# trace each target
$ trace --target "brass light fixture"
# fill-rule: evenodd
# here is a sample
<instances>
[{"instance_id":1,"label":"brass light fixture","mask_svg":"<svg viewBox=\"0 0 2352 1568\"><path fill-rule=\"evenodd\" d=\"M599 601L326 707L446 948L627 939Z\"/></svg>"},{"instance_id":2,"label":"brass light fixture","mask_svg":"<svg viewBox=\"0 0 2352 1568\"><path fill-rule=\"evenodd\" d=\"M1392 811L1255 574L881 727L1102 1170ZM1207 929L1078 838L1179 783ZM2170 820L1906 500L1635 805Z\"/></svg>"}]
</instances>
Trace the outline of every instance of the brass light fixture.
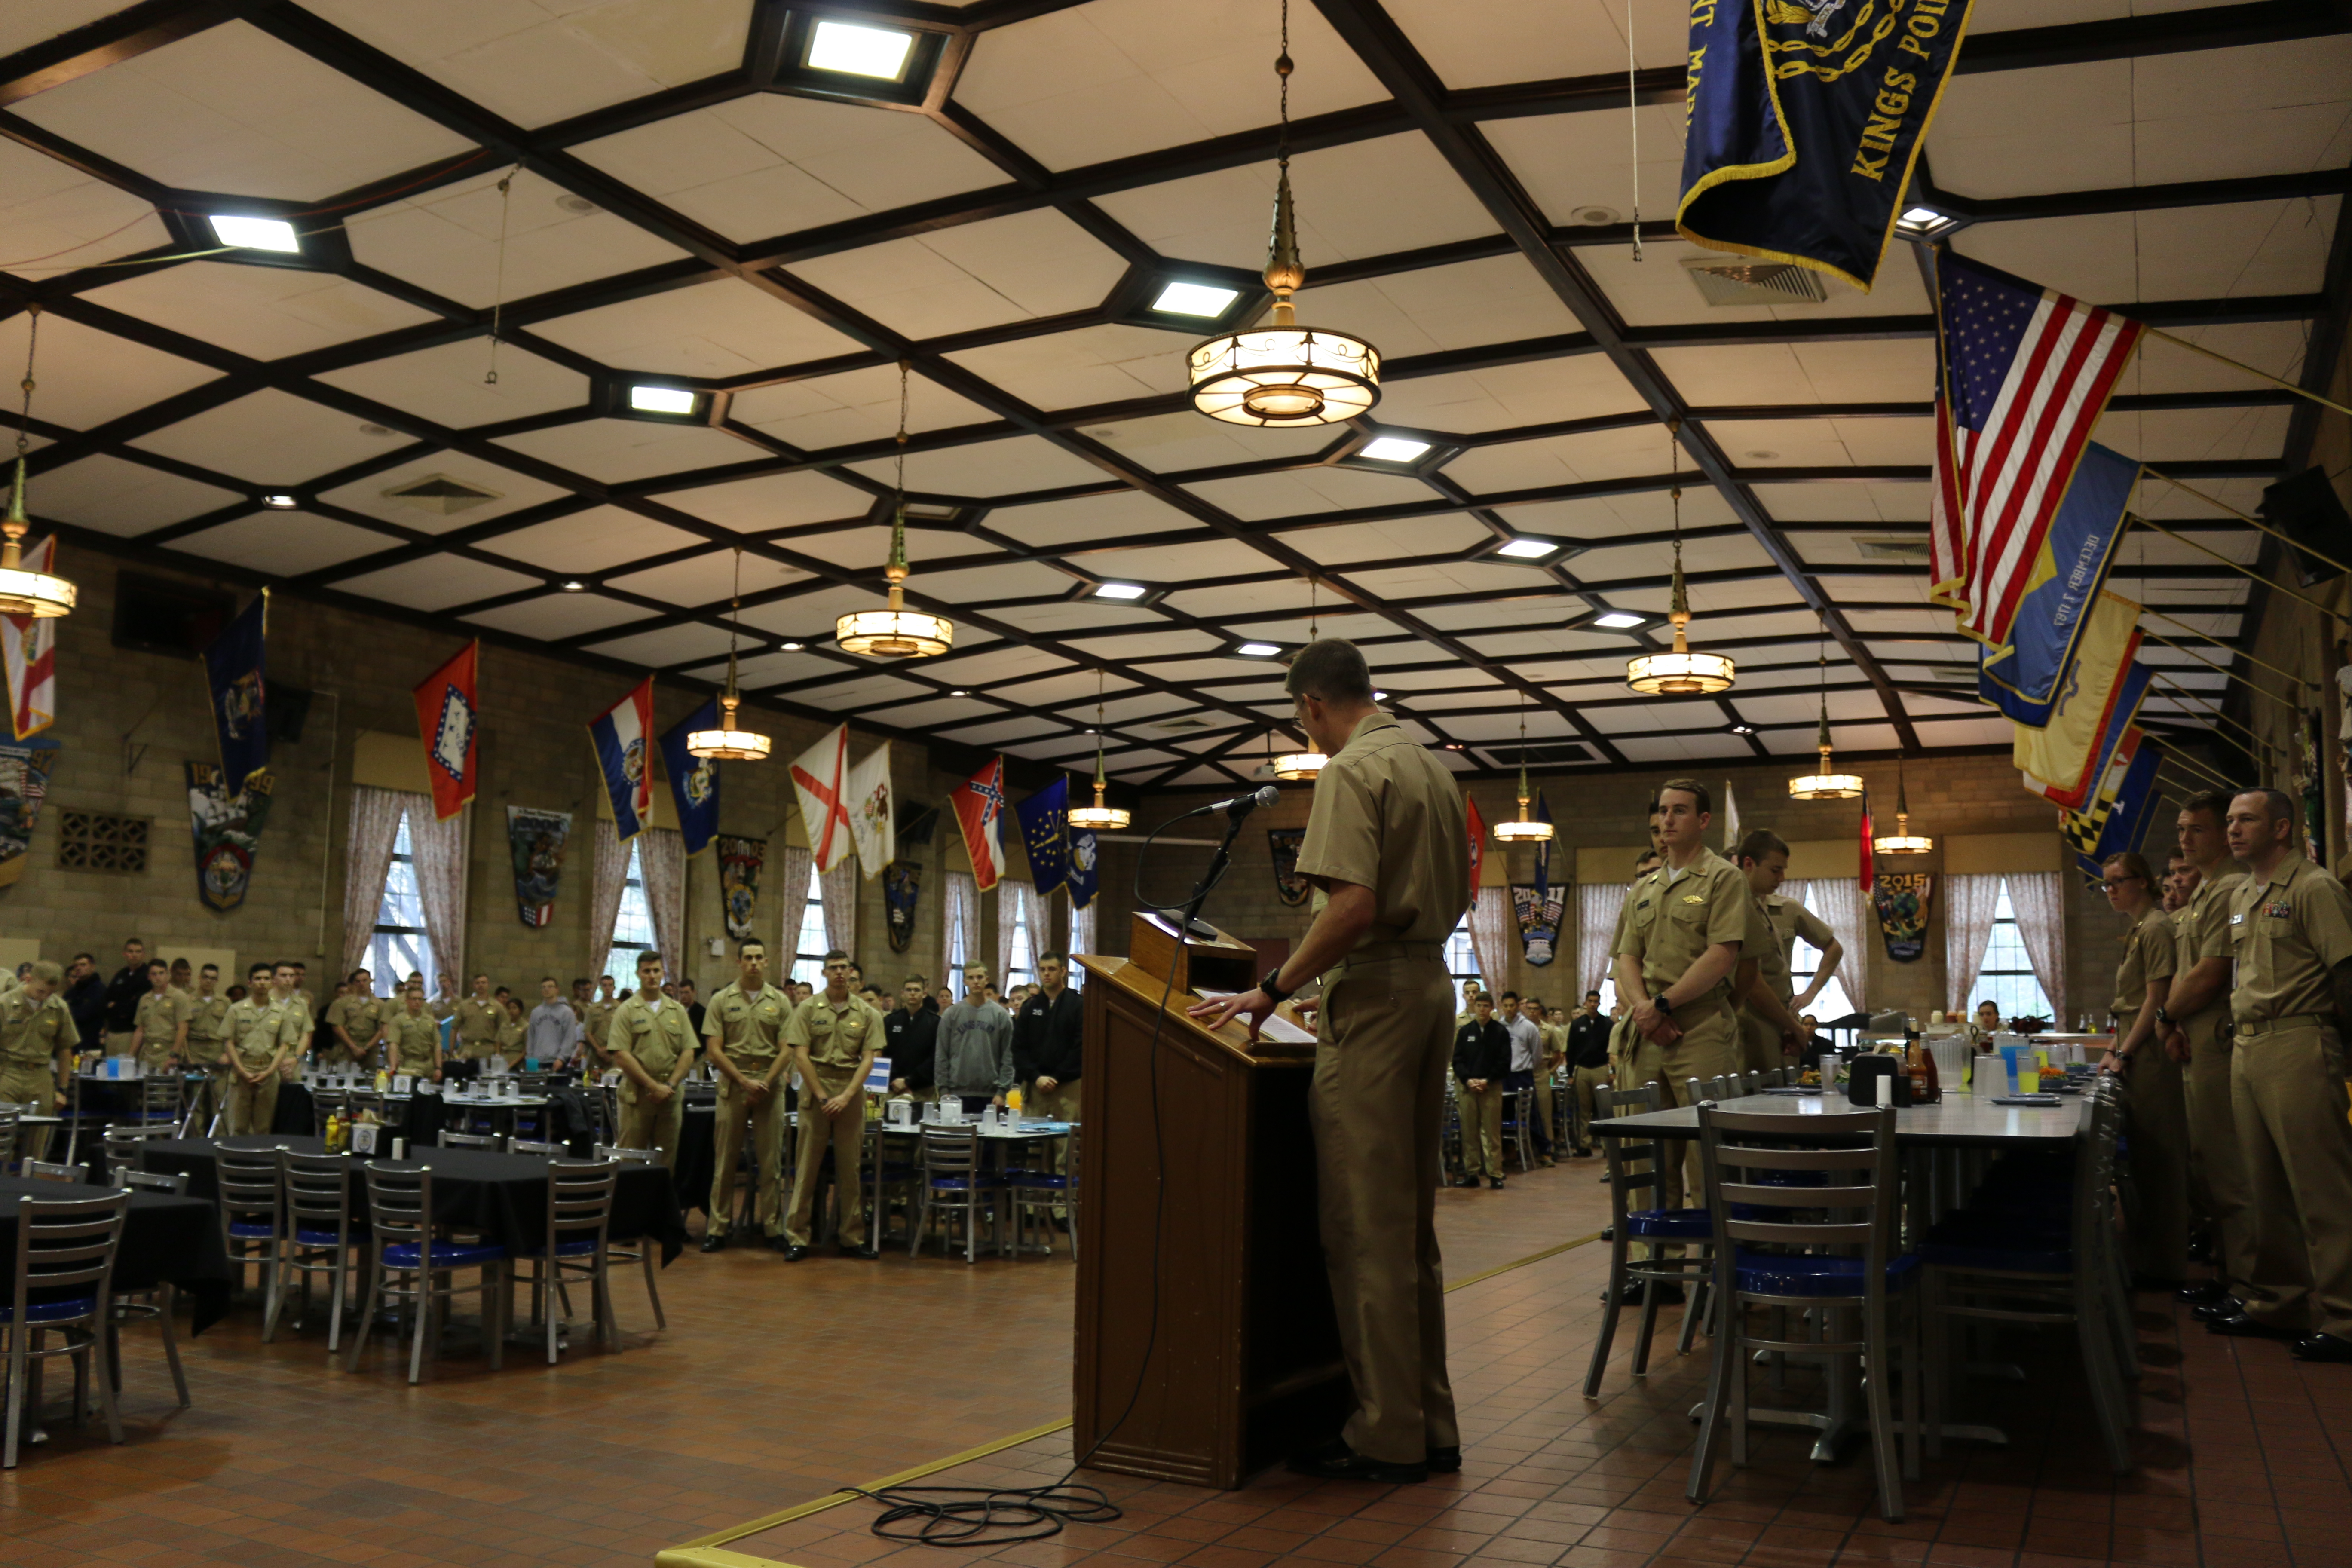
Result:
<instances>
[{"instance_id":1,"label":"brass light fixture","mask_svg":"<svg viewBox=\"0 0 2352 1568\"><path fill-rule=\"evenodd\" d=\"M1875 853L1883 855L1924 855L1933 849L1933 837L1911 834L1907 826L1907 794L1903 782L1902 772L1898 769L1897 829L1894 834L1874 838L1873 847Z\"/></svg>"},{"instance_id":2,"label":"brass light fixture","mask_svg":"<svg viewBox=\"0 0 2352 1568\"><path fill-rule=\"evenodd\" d=\"M1821 647L1821 703L1817 749L1820 760L1818 773L1791 779L1789 787L1791 798L1808 802L1856 799L1864 793L1864 781L1857 775L1834 771L1830 730L1826 709L1826 641Z\"/></svg>"},{"instance_id":3,"label":"brass light fixture","mask_svg":"<svg viewBox=\"0 0 2352 1568\"><path fill-rule=\"evenodd\" d=\"M1555 826L1549 822L1531 820L1529 814L1531 797L1526 763L1526 739L1524 711L1524 692L1522 692L1519 715L1520 763L1517 795L1518 813L1517 819L1496 822L1492 828L1494 837L1504 844L1545 842L1555 837Z\"/></svg>"},{"instance_id":4,"label":"brass light fixture","mask_svg":"<svg viewBox=\"0 0 2352 1568\"><path fill-rule=\"evenodd\" d=\"M1674 558L1670 620L1674 627L1673 651L1639 655L1627 662L1626 684L1634 691L1646 695L1708 695L1730 689L1736 683L1736 662L1727 656L1691 652L1685 630L1691 620L1683 568L1679 524L1679 448L1677 439L1681 420L1669 419L1670 452L1677 478L1672 489Z\"/></svg>"},{"instance_id":5,"label":"brass light fixture","mask_svg":"<svg viewBox=\"0 0 2352 1568\"><path fill-rule=\"evenodd\" d=\"M952 648L953 625L942 616L904 607L903 586L909 574L905 545L907 510L905 468L908 398L909 364L902 360L897 465L897 497L890 552L885 573L889 584L887 606L879 610L853 611L836 618L836 643L845 653L884 658L912 658L944 655Z\"/></svg>"},{"instance_id":6,"label":"brass light fixture","mask_svg":"<svg viewBox=\"0 0 2352 1568\"><path fill-rule=\"evenodd\" d=\"M1129 810L1107 805L1105 799L1107 782L1104 766L1103 719L1103 671L1097 668L1097 700L1096 733L1097 741L1097 766L1093 782L1094 801L1092 805L1071 808L1066 815L1067 823L1073 829L1112 830L1126 828L1132 822Z\"/></svg>"},{"instance_id":7,"label":"brass light fixture","mask_svg":"<svg viewBox=\"0 0 2352 1568\"><path fill-rule=\"evenodd\" d=\"M1306 750L1279 755L1273 760L1272 770L1276 778L1285 782L1301 782L1316 778L1328 760L1318 748L1310 735ZM1319 619L1316 605L1317 581L1309 575L1310 601L1309 643L1318 637Z\"/></svg>"},{"instance_id":8,"label":"brass light fixture","mask_svg":"<svg viewBox=\"0 0 2352 1568\"><path fill-rule=\"evenodd\" d=\"M736 656L736 631L732 616L740 608L741 550L739 545L735 552L733 597L730 605L730 647L726 687L719 700L721 714L718 729L689 731L686 749L698 759L759 761L770 756L772 742L768 735L738 727L737 715L740 705Z\"/></svg>"},{"instance_id":9,"label":"brass light fixture","mask_svg":"<svg viewBox=\"0 0 2352 1568\"><path fill-rule=\"evenodd\" d=\"M1281 50L1274 66L1280 82L1279 175L1265 280L1275 298L1270 324L1211 338L1196 345L1189 355L1190 383L1195 409L1220 421L1255 426L1334 424L1366 413L1379 401L1379 352L1369 342L1343 332L1297 327L1291 296L1304 287L1306 276L1298 247L1288 167L1287 89L1294 65L1288 52L1287 0L1282 0Z\"/></svg>"},{"instance_id":10,"label":"brass light fixture","mask_svg":"<svg viewBox=\"0 0 2352 1568\"><path fill-rule=\"evenodd\" d=\"M36 384L33 371L40 307L29 306L27 363L22 382L23 416L19 423L13 488L6 515L0 524L0 614L37 618L58 618L74 611L79 589L70 581L44 572L26 569L22 563L22 542L29 525L25 501L27 480L31 402Z\"/></svg>"}]
</instances>

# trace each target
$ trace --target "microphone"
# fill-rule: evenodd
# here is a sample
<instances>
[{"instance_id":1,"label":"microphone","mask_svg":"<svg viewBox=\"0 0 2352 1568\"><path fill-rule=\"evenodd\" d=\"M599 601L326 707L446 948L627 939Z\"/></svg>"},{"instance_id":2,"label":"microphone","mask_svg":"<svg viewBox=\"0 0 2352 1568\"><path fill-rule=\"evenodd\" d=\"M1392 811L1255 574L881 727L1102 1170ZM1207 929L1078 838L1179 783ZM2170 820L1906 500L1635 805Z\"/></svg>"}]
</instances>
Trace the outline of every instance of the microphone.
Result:
<instances>
[{"instance_id":1,"label":"microphone","mask_svg":"<svg viewBox=\"0 0 2352 1568\"><path fill-rule=\"evenodd\" d=\"M1222 811L1237 823L1255 808L1274 805L1279 797L1279 792L1275 786L1268 784L1250 793L1211 804L1195 809L1190 816L1204 816Z\"/></svg>"}]
</instances>

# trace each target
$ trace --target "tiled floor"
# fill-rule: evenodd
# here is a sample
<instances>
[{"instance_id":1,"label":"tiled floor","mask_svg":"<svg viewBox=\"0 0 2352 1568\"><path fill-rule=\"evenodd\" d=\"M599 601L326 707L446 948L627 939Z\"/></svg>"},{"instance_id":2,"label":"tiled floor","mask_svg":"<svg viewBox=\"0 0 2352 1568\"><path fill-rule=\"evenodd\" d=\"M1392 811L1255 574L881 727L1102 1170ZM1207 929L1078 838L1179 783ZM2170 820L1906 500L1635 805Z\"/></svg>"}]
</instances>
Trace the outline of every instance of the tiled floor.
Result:
<instances>
[{"instance_id":1,"label":"tiled floor","mask_svg":"<svg viewBox=\"0 0 2352 1568\"><path fill-rule=\"evenodd\" d=\"M352 1376L329 1368L317 1333L261 1346L248 1310L187 1348L194 1409L173 1411L152 1342L130 1342L126 1447L68 1432L0 1480L0 1563L11 1568L216 1562L264 1567L649 1563L656 1551L1067 1415L1069 1264L816 1260L789 1268L769 1253L684 1257L662 1281L671 1327L656 1334L635 1279L616 1284L628 1347L618 1356L580 1352L551 1370L520 1352L496 1375L462 1351L410 1390L387 1351ZM1955 1448L1911 1489L1910 1519L1892 1527L1876 1520L1866 1458L1822 1469L1779 1438L1701 1510L1681 1498L1702 1361L1671 1357L1637 1387L1618 1360L1597 1403L1580 1395L1605 1250L1589 1245L1467 1286L1449 1298L1453 1363L1469 1445L1464 1474L1406 1489L1312 1485L1276 1473L1232 1495L1095 1477L1128 1511L1116 1525L1076 1527L1052 1541L961 1555L1037 1568L1098 1557L1101 1568L1182 1561L1190 1568L1258 1568L1276 1560L1440 1568L1469 1562L1559 1564L1918 1563L2063 1568L2095 1562L2352 1568L2352 1372L2293 1366L2280 1348L2180 1333L2168 1309L2143 1298L2146 1413L2138 1473L2118 1483L2105 1474L2061 1345L2032 1367L2030 1384L1986 1390L1983 1411L2019 1436L2013 1449ZM1455 1279L1591 1233L1601 1222L1601 1192L1583 1163L1514 1180L1508 1193L1444 1194L1441 1223ZM730 1544L732 1550L810 1567L955 1560L934 1549L898 1549L870 1535L871 1506L854 1502ZM950 1485L1036 1484L1067 1467L1066 1436L1054 1436L933 1478Z\"/></svg>"}]
</instances>

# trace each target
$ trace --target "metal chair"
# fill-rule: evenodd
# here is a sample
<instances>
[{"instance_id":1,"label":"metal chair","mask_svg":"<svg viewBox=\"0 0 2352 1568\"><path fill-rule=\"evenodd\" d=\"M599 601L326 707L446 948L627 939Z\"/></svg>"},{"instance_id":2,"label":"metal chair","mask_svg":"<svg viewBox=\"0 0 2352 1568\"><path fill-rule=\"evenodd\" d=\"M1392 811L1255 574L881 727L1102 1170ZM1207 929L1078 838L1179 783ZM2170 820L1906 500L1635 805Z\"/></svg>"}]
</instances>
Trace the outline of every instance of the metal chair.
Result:
<instances>
[{"instance_id":1,"label":"metal chair","mask_svg":"<svg viewBox=\"0 0 2352 1568\"><path fill-rule=\"evenodd\" d=\"M1052 1211L1055 1206L1066 1207L1072 1261L1078 1257L1078 1206L1080 1194L1081 1127L1074 1123L1066 1139L1066 1154L1063 1172L1019 1170L1008 1173L1013 1213L1013 1238L1016 1254L1024 1243L1027 1218L1034 1213L1041 1217L1045 1237L1044 1248L1049 1255L1052 1249Z\"/></svg>"},{"instance_id":2,"label":"metal chair","mask_svg":"<svg viewBox=\"0 0 2352 1568\"><path fill-rule=\"evenodd\" d=\"M1749 1069L1736 1079L1735 1093L1742 1097L1760 1093L1764 1086L1765 1075L1761 1069Z\"/></svg>"},{"instance_id":3,"label":"metal chair","mask_svg":"<svg viewBox=\"0 0 2352 1568\"><path fill-rule=\"evenodd\" d=\"M324 1137L330 1119L347 1111L349 1101L349 1091L339 1089L317 1089L312 1091L314 1119L314 1135Z\"/></svg>"},{"instance_id":4,"label":"metal chair","mask_svg":"<svg viewBox=\"0 0 2352 1568\"><path fill-rule=\"evenodd\" d=\"M134 1119L141 1123L158 1124L175 1131L184 1115L186 1099L184 1079L178 1072L151 1074L141 1080L140 1106Z\"/></svg>"},{"instance_id":5,"label":"metal chair","mask_svg":"<svg viewBox=\"0 0 2352 1568\"><path fill-rule=\"evenodd\" d=\"M502 1363L504 1281L508 1255L505 1247L494 1244L454 1242L434 1237L431 1165L395 1171L373 1159L365 1163L371 1237L369 1290L345 1370L355 1371L377 1311L388 1301L415 1314L407 1382L417 1384L430 1341L437 1351L436 1307L446 1308L461 1290L480 1292L482 1329L490 1370L499 1370ZM453 1279L457 1271L477 1270L477 1283L460 1288Z\"/></svg>"},{"instance_id":6,"label":"metal chair","mask_svg":"<svg viewBox=\"0 0 2352 1568\"><path fill-rule=\"evenodd\" d=\"M307 1322L311 1275L324 1273L331 1279L328 1352L331 1357L338 1351L345 1303L349 1296L354 1237L350 1191L351 1160L346 1154L309 1155L280 1149L277 1160L288 1221L278 1289L265 1321L263 1342L273 1342L286 1298L285 1273L299 1275L301 1290L294 1325L299 1331Z\"/></svg>"},{"instance_id":7,"label":"metal chair","mask_svg":"<svg viewBox=\"0 0 2352 1568\"><path fill-rule=\"evenodd\" d=\"M889 1152L894 1144L903 1145L903 1138L885 1136L878 1122L869 1122L865 1129L862 1164L867 1184L869 1242L877 1251L891 1239L887 1234L887 1214L894 1198L901 1206L911 1233L919 1203L919 1163L918 1160L892 1159ZM788 1184L791 1166L785 1165L785 1179Z\"/></svg>"},{"instance_id":8,"label":"metal chair","mask_svg":"<svg viewBox=\"0 0 2352 1568\"><path fill-rule=\"evenodd\" d=\"M1516 1158L1519 1171L1523 1173L1536 1167L1529 1132L1534 1112L1535 1090L1527 1089L1506 1092L1502 1104L1501 1143L1506 1153Z\"/></svg>"},{"instance_id":9,"label":"metal chair","mask_svg":"<svg viewBox=\"0 0 2352 1568\"><path fill-rule=\"evenodd\" d=\"M976 1127L947 1128L926 1126L920 1133L921 1178L919 1206L909 1248L910 1257L919 1254L935 1205L949 1221L942 1233L943 1250L951 1244L953 1218L960 1214L964 1218L966 1263L976 1262L978 1225L984 1208L993 1217L1003 1188L1002 1178L982 1169Z\"/></svg>"},{"instance_id":10,"label":"metal chair","mask_svg":"<svg viewBox=\"0 0 2352 1568\"><path fill-rule=\"evenodd\" d=\"M657 1328L667 1330L666 1316L657 1289L656 1256L660 1243L651 1237L615 1246L607 1243L606 1255L610 1261L641 1264L648 1297ZM660 1166L662 1157L658 1150L624 1149L598 1142L594 1147L594 1158L599 1161L616 1160L627 1164Z\"/></svg>"},{"instance_id":11,"label":"metal chair","mask_svg":"<svg viewBox=\"0 0 2352 1568\"><path fill-rule=\"evenodd\" d=\"M507 1152L562 1158L569 1156L569 1151L562 1143L541 1142L515 1137L507 1140Z\"/></svg>"},{"instance_id":12,"label":"metal chair","mask_svg":"<svg viewBox=\"0 0 2352 1568\"><path fill-rule=\"evenodd\" d=\"M0 1170L4 1170L14 1162L16 1156L21 1110L13 1104L0 1101Z\"/></svg>"},{"instance_id":13,"label":"metal chair","mask_svg":"<svg viewBox=\"0 0 2352 1568\"><path fill-rule=\"evenodd\" d=\"M438 1133L439 1147L485 1150L492 1152L501 1152L505 1141L499 1136L457 1131L445 1128Z\"/></svg>"},{"instance_id":14,"label":"metal chair","mask_svg":"<svg viewBox=\"0 0 2352 1568\"><path fill-rule=\"evenodd\" d=\"M151 1320L156 1322L180 1407L186 1408L192 1404L176 1340L176 1286L165 1280L148 1289L115 1292L107 1325L107 1365L118 1394L121 1386L120 1327L128 1321ZM184 1192L186 1179L183 1173L151 1173L144 1171L117 1168L113 1178L128 1189L156 1191L175 1195Z\"/></svg>"},{"instance_id":15,"label":"metal chair","mask_svg":"<svg viewBox=\"0 0 2352 1568\"><path fill-rule=\"evenodd\" d=\"M176 1124L111 1123L103 1131L101 1151L106 1172L112 1174L142 1167L141 1150L150 1139L172 1138L177 1134Z\"/></svg>"},{"instance_id":16,"label":"metal chair","mask_svg":"<svg viewBox=\"0 0 2352 1568\"><path fill-rule=\"evenodd\" d=\"M1827 1376L1839 1377L1848 1358L1860 1363L1882 1510L1890 1522L1905 1518L1901 1481L1917 1472L1919 1376L1916 1314L1898 1335L1892 1309L1916 1281L1917 1256L1900 1253L1902 1213L1894 1107L1794 1120L1701 1101L1696 1108L1704 1182L1716 1235L1714 1267L1718 1314L1706 1400L1685 1493L1691 1503L1705 1501L1708 1477L1727 1423L1734 1468L1748 1463L1748 1381L1754 1351L1828 1359ZM1747 1331L1748 1309L1758 1306L1810 1315L1822 1338L1790 1340ZM1832 1325L1846 1311L1856 1315L1858 1334L1833 1340ZM1905 1407L1898 1422L1891 1391L1899 1360ZM1803 1189L1805 1209L1784 1206L1792 1188Z\"/></svg>"},{"instance_id":17,"label":"metal chair","mask_svg":"<svg viewBox=\"0 0 2352 1568\"><path fill-rule=\"evenodd\" d=\"M571 1315L565 1279L579 1279L590 1286L592 1319L608 1349L618 1349L618 1335L610 1297L607 1239L611 1212L621 1161L580 1162L559 1159L550 1162L544 1239L540 1252L520 1254L513 1261L517 1267L529 1266L532 1290L531 1322L544 1325L547 1364L557 1364L560 1352L560 1326ZM510 1270L509 1288L516 1281Z\"/></svg>"},{"instance_id":18,"label":"metal chair","mask_svg":"<svg viewBox=\"0 0 2352 1568\"><path fill-rule=\"evenodd\" d=\"M1658 1208L1668 1161L1684 1157L1680 1143L1660 1139L1633 1140L1600 1134L1602 1121L1659 1110L1659 1086L1654 1082L1633 1090L1595 1087L1594 1136L1604 1147L1612 1216L1610 1231L1611 1262L1601 1326L1583 1389L1587 1398L1597 1397L1628 1286L1641 1285L1642 1314L1632 1365L1633 1376L1645 1376L1663 1287L1680 1287L1685 1290L1685 1316L1678 1349L1687 1354L1703 1315L1698 1298L1710 1272L1713 1234L1711 1216L1705 1208ZM1661 1249L1671 1243L1696 1247L1696 1256L1667 1257ZM1634 1242L1647 1243L1653 1256L1638 1260L1630 1255Z\"/></svg>"},{"instance_id":19,"label":"metal chair","mask_svg":"<svg viewBox=\"0 0 2352 1568\"><path fill-rule=\"evenodd\" d=\"M112 1379L88 1359L102 1350L111 1314L111 1275L131 1194L122 1190L98 1197L55 1200L19 1196L11 1299L0 1310L0 1329L6 1334L5 1438L0 1438L0 1468L16 1468L34 1366L58 1356L72 1358L75 1367L74 1422L79 1426L86 1405L85 1392L93 1381L111 1443L124 1442ZM65 1335L64 1344L46 1348L40 1341L52 1331Z\"/></svg>"},{"instance_id":20,"label":"metal chair","mask_svg":"<svg viewBox=\"0 0 2352 1568\"><path fill-rule=\"evenodd\" d=\"M28 1161L22 1162L21 1174L29 1179L68 1184L86 1184L86 1173L81 1167L68 1163Z\"/></svg>"},{"instance_id":21,"label":"metal chair","mask_svg":"<svg viewBox=\"0 0 2352 1568\"><path fill-rule=\"evenodd\" d=\"M285 1236L283 1194L278 1174L278 1149L223 1149L217 1150L215 1167L217 1202L226 1248L242 1283L244 1266L250 1261L262 1270L266 1319L276 1311Z\"/></svg>"}]
</instances>

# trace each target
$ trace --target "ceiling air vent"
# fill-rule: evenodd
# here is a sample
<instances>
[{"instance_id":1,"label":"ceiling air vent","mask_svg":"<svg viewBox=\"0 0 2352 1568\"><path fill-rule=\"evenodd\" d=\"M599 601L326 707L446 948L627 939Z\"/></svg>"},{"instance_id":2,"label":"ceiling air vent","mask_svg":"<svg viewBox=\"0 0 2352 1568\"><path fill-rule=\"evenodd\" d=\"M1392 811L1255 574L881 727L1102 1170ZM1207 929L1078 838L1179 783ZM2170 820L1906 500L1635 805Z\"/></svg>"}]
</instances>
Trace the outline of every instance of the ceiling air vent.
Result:
<instances>
[{"instance_id":1,"label":"ceiling air vent","mask_svg":"<svg viewBox=\"0 0 2352 1568\"><path fill-rule=\"evenodd\" d=\"M1709 306L1761 306L1823 302L1827 290L1820 274L1790 263L1726 257L1687 258L1683 264L1699 293Z\"/></svg>"},{"instance_id":2,"label":"ceiling air vent","mask_svg":"<svg viewBox=\"0 0 2352 1568\"><path fill-rule=\"evenodd\" d=\"M1476 748L1477 755L1488 767L1506 772L1524 765L1534 768L1591 763L1597 760L1595 752L1580 742L1537 742L1525 746L1481 744Z\"/></svg>"},{"instance_id":3,"label":"ceiling air vent","mask_svg":"<svg viewBox=\"0 0 2352 1568\"><path fill-rule=\"evenodd\" d=\"M442 474L433 474L383 491L384 499L404 506L445 515L454 515L501 498L498 493Z\"/></svg>"},{"instance_id":4,"label":"ceiling air vent","mask_svg":"<svg viewBox=\"0 0 2352 1568\"><path fill-rule=\"evenodd\" d=\"M1206 729L1210 727L1209 721L1198 716L1182 716L1151 723L1147 727L1162 731L1177 731Z\"/></svg>"},{"instance_id":5,"label":"ceiling air vent","mask_svg":"<svg viewBox=\"0 0 2352 1568\"><path fill-rule=\"evenodd\" d=\"M1859 555L1866 561L1885 561L1914 564L1927 563L1931 556L1929 540L1923 535L1916 537L1856 537L1853 542Z\"/></svg>"}]
</instances>

